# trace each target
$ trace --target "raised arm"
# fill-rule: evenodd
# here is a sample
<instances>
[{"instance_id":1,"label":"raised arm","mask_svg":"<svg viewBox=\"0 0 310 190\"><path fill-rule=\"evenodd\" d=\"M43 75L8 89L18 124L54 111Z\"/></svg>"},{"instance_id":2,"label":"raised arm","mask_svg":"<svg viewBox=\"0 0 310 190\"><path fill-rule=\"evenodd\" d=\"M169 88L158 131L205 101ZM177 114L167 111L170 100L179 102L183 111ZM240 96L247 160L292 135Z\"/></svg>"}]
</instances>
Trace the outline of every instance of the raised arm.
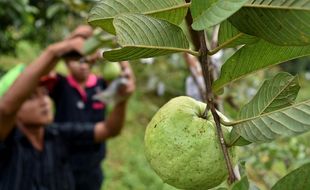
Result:
<instances>
[{"instance_id":1,"label":"raised arm","mask_svg":"<svg viewBox=\"0 0 310 190\"><path fill-rule=\"evenodd\" d=\"M95 127L95 141L97 142L101 142L111 137L117 136L121 131L124 125L125 120L126 116L126 109L128 100L131 94L134 92L135 88L135 79L129 63L126 61L122 62L121 61L121 65L123 70L123 77L124 75L128 79L128 83L120 89L118 93L122 96L126 97L125 98L124 100L116 104L113 110L109 115L106 121L104 122L98 123Z\"/></svg>"},{"instance_id":2,"label":"raised arm","mask_svg":"<svg viewBox=\"0 0 310 190\"><path fill-rule=\"evenodd\" d=\"M83 38L73 38L75 39L70 39L53 44L47 47L35 61L26 68L0 100L0 140L4 140L10 132L14 126L17 113L20 108L25 100L33 93L37 86L40 78L41 77L46 74L53 69L59 58L64 54L73 50L78 50L82 48L83 42Z\"/></svg>"}]
</instances>

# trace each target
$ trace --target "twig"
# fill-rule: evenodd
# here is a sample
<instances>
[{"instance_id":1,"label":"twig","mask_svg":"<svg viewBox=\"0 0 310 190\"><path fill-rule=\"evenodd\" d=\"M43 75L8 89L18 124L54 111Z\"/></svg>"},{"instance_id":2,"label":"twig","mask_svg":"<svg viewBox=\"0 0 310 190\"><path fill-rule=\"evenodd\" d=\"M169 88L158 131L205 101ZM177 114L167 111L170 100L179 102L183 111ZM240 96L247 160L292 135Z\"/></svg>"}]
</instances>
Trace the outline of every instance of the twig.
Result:
<instances>
[{"instance_id":1,"label":"twig","mask_svg":"<svg viewBox=\"0 0 310 190\"><path fill-rule=\"evenodd\" d=\"M190 9L189 9L186 16L186 20L190 36L192 40L193 46L194 44L194 50L199 50L199 45L200 45L197 31L196 31L191 28L192 22L193 24L193 20L192 18ZM194 73L191 65L189 59L188 61L185 54L185 59L189 67L190 72L193 78L194 82L197 86L199 89L200 96L202 97L205 102L206 100L205 93L205 89L203 89L198 81L197 75ZM190 0L186 0L187 3L189 3L192 1Z\"/></svg>"},{"instance_id":2,"label":"twig","mask_svg":"<svg viewBox=\"0 0 310 190\"><path fill-rule=\"evenodd\" d=\"M222 44L208 52L208 55L213 55L215 54L222 49L226 47L239 38L245 34L243 33L239 33L239 34L235 36L227 41L226 41Z\"/></svg>"},{"instance_id":3,"label":"twig","mask_svg":"<svg viewBox=\"0 0 310 190\"><path fill-rule=\"evenodd\" d=\"M211 86L212 84L211 74L209 62L208 57L208 49L206 45L206 41L204 33L204 31L200 31L198 32L200 43L200 54L199 58L202 69L205 82L206 86L207 98L207 107L204 115L206 118L208 110L210 109L214 119L216 126L217 132L221 147L225 159L227 170L228 168L229 178L227 182L232 183L237 180L237 179L234 173L232 165L225 142L220 122L220 118L217 113L215 108L214 97Z\"/></svg>"},{"instance_id":4,"label":"twig","mask_svg":"<svg viewBox=\"0 0 310 190\"><path fill-rule=\"evenodd\" d=\"M214 95L212 91L211 85L212 85L211 73L211 69L209 65L210 61L210 59L208 59L208 55L209 51L206 45L206 40L203 31L198 32L194 30L190 27L193 21L191 14L189 10L186 16L186 19L192 40L196 50L198 50L199 48L200 53L199 58L203 73L207 94L206 93L207 102L207 106L203 117L207 119L207 114L209 109L211 109L212 114L214 118L214 120L216 124L217 132L218 136L224 156L229 175L229 183L232 183L237 180L236 176L235 176L231 162L226 145L224 139L220 123L220 118L216 112L215 108ZM186 0L187 4L191 2L191 0Z\"/></svg>"}]
</instances>

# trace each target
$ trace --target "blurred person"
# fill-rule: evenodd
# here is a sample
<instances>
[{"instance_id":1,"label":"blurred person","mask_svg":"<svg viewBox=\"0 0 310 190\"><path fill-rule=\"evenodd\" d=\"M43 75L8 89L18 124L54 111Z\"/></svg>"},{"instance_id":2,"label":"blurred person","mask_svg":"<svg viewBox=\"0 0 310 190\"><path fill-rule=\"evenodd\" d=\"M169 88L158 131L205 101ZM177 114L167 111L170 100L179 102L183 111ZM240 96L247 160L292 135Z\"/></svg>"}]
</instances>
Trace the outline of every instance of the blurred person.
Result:
<instances>
[{"instance_id":1,"label":"blurred person","mask_svg":"<svg viewBox=\"0 0 310 190\"><path fill-rule=\"evenodd\" d=\"M115 105L108 118L104 121L84 123L80 122L71 123L69 122L52 124L53 118L52 105L45 86L47 85L44 80L40 82L41 77L50 72L55 66L58 60L65 55L73 51L79 52L85 40L80 37L74 37L48 46L36 60L25 69L21 64L12 70L0 80L0 190L18 190L22 189L27 190L75 190L75 179L73 175L70 158L73 148L77 144L84 144L97 145L109 138L119 134L124 124L127 101L129 97L135 88L132 72L127 72L128 83L119 90L119 94L126 97Z\"/></svg>"},{"instance_id":2,"label":"blurred person","mask_svg":"<svg viewBox=\"0 0 310 190\"><path fill-rule=\"evenodd\" d=\"M103 78L97 76L91 72L91 67L100 57L99 53L96 52L90 55L84 55L82 51L83 47L80 51L72 50L62 55L67 67L69 73L66 77L55 73L50 73L49 75L42 78L41 81L45 81L46 85L50 92L50 96L54 102L55 108L55 123L72 122L89 122L93 123L105 120L106 110L106 104L94 98L95 95L100 93L107 88L108 84ZM105 158L106 150L106 146L105 142L99 143L87 143L77 141L70 147L70 160L72 167L76 185L76 190L99 190L103 181L103 172L101 169L101 161ZM74 30L68 39L72 39L77 37L81 37L86 40L92 36L93 30L89 25L81 25ZM124 78L131 73L130 64L124 60L121 64Z\"/></svg>"}]
</instances>

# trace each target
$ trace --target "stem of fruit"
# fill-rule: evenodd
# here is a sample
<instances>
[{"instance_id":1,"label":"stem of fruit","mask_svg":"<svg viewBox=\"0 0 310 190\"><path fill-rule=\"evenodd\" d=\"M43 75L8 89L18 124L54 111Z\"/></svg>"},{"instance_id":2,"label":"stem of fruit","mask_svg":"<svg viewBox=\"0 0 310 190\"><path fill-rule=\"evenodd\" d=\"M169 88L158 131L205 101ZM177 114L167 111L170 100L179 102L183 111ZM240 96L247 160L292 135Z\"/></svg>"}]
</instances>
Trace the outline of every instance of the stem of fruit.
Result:
<instances>
[{"instance_id":1,"label":"stem of fruit","mask_svg":"<svg viewBox=\"0 0 310 190\"><path fill-rule=\"evenodd\" d=\"M234 173L232 163L228 153L228 149L226 146L220 122L220 118L216 111L215 107L214 98L214 94L212 91L212 79L211 74L210 63L208 57L208 53L209 51L207 47L206 42L204 31L199 31L198 33L200 44L200 54L199 58L203 73L204 81L205 79L206 88L207 106L204 115L205 119L207 117L207 113L209 109L210 109L214 119L216 126L218 136L221 147L225 160L229 175L228 181L231 185L234 181L238 180L237 179Z\"/></svg>"}]
</instances>

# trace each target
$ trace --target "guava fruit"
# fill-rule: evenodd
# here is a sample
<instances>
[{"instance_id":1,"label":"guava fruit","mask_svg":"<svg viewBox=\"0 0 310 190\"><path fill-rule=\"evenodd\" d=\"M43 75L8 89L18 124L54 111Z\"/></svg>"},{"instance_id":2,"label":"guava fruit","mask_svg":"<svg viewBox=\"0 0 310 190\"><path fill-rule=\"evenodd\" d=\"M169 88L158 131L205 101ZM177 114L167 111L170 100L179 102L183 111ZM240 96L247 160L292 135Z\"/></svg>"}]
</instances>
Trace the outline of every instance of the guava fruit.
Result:
<instances>
[{"instance_id":1,"label":"guava fruit","mask_svg":"<svg viewBox=\"0 0 310 190\"><path fill-rule=\"evenodd\" d=\"M108 81L111 81L115 79L121 75L121 67L119 63L117 62L108 62L104 63L102 74L103 74L103 78Z\"/></svg>"},{"instance_id":2,"label":"guava fruit","mask_svg":"<svg viewBox=\"0 0 310 190\"><path fill-rule=\"evenodd\" d=\"M171 100L158 110L148 125L145 134L145 151L146 157L151 166L164 182L181 189L196 190L203 190L212 188L218 186L227 178L228 174L224 158L217 135L215 124L211 113L208 113L208 120L201 118L207 105L189 97L181 96ZM228 149L228 151L234 165L236 159L234 147ZM223 133L225 140L229 140L229 131L226 127L222 127Z\"/></svg>"}]
</instances>

